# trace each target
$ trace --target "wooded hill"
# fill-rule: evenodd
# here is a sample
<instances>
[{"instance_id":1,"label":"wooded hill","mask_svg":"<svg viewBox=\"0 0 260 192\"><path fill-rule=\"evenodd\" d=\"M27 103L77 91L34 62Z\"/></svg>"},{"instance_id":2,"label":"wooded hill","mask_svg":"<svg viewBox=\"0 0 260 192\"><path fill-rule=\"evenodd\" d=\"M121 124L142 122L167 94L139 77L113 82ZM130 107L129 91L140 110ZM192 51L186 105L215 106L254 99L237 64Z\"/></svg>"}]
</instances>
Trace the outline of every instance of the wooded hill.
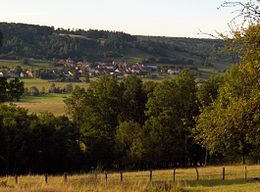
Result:
<instances>
[{"instance_id":1,"label":"wooded hill","mask_svg":"<svg viewBox=\"0 0 260 192\"><path fill-rule=\"evenodd\" d=\"M121 32L92 30L85 31L80 29L74 30L57 28L45 26L10 23L0 23L0 30L3 34L3 45L0 49L0 59L18 59L25 58L46 59L50 60L55 59L64 59L70 57L75 60L103 61L107 61L115 59L127 59L128 63L132 64L137 62L141 62L147 64L173 65L202 67L214 67L220 70L224 69L230 64L236 62L236 58L234 54L226 53L223 49L227 43L221 40L186 38L163 37L147 36L135 36Z\"/></svg>"}]
</instances>

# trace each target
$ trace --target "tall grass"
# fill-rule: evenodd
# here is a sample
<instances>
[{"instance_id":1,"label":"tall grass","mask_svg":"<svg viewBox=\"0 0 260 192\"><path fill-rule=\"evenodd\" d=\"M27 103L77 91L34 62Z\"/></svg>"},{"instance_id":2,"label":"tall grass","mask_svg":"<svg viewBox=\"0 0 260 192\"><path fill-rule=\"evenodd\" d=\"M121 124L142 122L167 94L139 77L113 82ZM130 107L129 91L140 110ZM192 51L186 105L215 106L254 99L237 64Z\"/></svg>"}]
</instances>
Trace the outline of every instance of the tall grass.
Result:
<instances>
[{"instance_id":1,"label":"tall grass","mask_svg":"<svg viewBox=\"0 0 260 192\"><path fill-rule=\"evenodd\" d=\"M74 175L69 175L66 184L62 175L58 176L49 176L47 185L43 175L33 175L20 176L18 184L15 184L15 180L14 177L4 177L0 178L0 192L85 192L89 191L106 192L122 192L146 192L150 191L155 192L200 191L209 191L218 192L223 191L230 192L235 191L248 192L255 192L260 191L260 181L257 179L260 178L260 166L254 165L256 166L247 166L247 179L245 179L245 166L225 166L226 172L225 180L222 180L222 167L218 167L198 168L199 174L200 176L198 182L197 179L195 168L183 169L176 169L176 181L173 183L173 170L154 170L152 180L150 183L150 175L149 171L123 172L123 181L120 180L120 174L117 172L108 172L108 180L106 181L104 172L94 172L86 174Z\"/></svg>"}]
</instances>

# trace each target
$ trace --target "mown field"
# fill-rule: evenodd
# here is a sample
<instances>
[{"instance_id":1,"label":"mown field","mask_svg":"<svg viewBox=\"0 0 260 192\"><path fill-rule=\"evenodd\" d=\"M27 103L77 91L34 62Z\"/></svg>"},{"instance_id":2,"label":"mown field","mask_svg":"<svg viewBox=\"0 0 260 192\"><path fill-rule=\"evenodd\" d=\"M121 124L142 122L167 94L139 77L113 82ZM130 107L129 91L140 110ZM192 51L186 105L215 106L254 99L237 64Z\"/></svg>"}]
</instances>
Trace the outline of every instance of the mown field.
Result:
<instances>
[{"instance_id":1,"label":"mown field","mask_svg":"<svg viewBox=\"0 0 260 192\"><path fill-rule=\"evenodd\" d=\"M18 177L18 183L16 184L14 176L4 177L0 177L0 192L79 192L95 191L100 192L106 191L121 192L121 191L128 192L173 192L177 191L188 192L256 192L260 191L260 165L252 165L247 167L247 175L245 175L245 166L225 166L226 173L224 181L222 173L223 167L216 167L198 168L199 176L199 181L197 178L195 168L183 169L176 169L176 178L174 183L173 178L173 170L155 170L152 174L152 181L150 181L150 171L127 172L123 172L123 178L121 182L120 172L107 172L107 181L104 172L94 171L91 173L76 175L67 175L67 181L64 180L64 176L49 176L46 184L44 175L27 175Z\"/></svg>"}]
</instances>

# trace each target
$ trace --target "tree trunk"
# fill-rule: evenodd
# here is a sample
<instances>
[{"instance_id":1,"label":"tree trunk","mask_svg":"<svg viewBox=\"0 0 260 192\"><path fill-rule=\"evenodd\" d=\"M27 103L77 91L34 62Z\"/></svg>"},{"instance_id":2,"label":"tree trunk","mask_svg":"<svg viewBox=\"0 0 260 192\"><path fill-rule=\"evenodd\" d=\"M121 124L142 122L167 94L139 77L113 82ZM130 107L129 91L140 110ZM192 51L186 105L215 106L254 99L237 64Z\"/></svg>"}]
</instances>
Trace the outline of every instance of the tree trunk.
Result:
<instances>
[{"instance_id":1,"label":"tree trunk","mask_svg":"<svg viewBox=\"0 0 260 192\"><path fill-rule=\"evenodd\" d=\"M208 166L207 165L208 156L208 152L206 148L205 150L205 156L204 167Z\"/></svg>"}]
</instances>

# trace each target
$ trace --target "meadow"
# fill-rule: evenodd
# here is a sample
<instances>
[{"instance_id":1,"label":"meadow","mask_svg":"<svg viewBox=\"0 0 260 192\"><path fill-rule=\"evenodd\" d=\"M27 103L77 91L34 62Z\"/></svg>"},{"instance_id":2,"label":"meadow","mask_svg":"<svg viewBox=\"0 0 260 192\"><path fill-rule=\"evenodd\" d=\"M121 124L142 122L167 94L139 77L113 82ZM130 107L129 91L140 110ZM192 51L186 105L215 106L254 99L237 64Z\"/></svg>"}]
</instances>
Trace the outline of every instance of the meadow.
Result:
<instances>
[{"instance_id":1,"label":"meadow","mask_svg":"<svg viewBox=\"0 0 260 192\"><path fill-rule=\"evenodd\" d=\"M47 95L35 96L23 96L19 102L14 102L17 106L22 107L26 109L28 109L29 113L35 113L37 114L45 112L50 112L57 116L62 115L63 115L66 113L64 100L70 94L45 94Z\"/></svg>"},{"instance_id":2,"label":"meadow","mask_svg":"<svg viewBox=\"0 0 260 192\"><path fill-rule=\"evenodd\" d=\"M37 87L40 90L38 91L45 90L46 94L45 94L38 96L23 96L19 102L14 102L15 105L28 109L29 113L34 113L38 114L44 112L50 112L57 116L62 115L66 113L64 100L71 94L61 94L47 93L50 86L54 83L56 87L58 87L62 88L66 85L71 83L64 82L52 82L51 82L47 80L35 79L22 79L26 88L29 88L33 86ZM81 87L86 89L89 85L88 83L73 82L70 84L72 84L74 88L77 86Z\"/></svg>"},{"instance_id":3,"label":"meadow","mask_svg":"<svg viewBox=\"0 0 260 192\"><path fill-rule=\"evenodd\" d=\"M198 180L195 168L180 169L176 169L175 183L173 179L173 170L156 170L152 172L152 179L150 182L150 171L123 172L123 176L122 180L119 172L107 172L107 180L104 172L97 171L93 171L89 173L67 175L67 179L65 180L63 175L49 176L46 184L45 175L28 175L20 176L19 175L17 185L14 177L0 177L0 192L77 192L98 191L132 192L175 192L179 191L186 192L255 192L260 191L260 183L259 179L260 175L260 165L253 165L247 166L247 172L245 172L245 166L239 165L234 166L225 166L225 180L223 180L223 167L219 166L202 168L198 168L199 178Z\"/></svg>"}]
</instances>

